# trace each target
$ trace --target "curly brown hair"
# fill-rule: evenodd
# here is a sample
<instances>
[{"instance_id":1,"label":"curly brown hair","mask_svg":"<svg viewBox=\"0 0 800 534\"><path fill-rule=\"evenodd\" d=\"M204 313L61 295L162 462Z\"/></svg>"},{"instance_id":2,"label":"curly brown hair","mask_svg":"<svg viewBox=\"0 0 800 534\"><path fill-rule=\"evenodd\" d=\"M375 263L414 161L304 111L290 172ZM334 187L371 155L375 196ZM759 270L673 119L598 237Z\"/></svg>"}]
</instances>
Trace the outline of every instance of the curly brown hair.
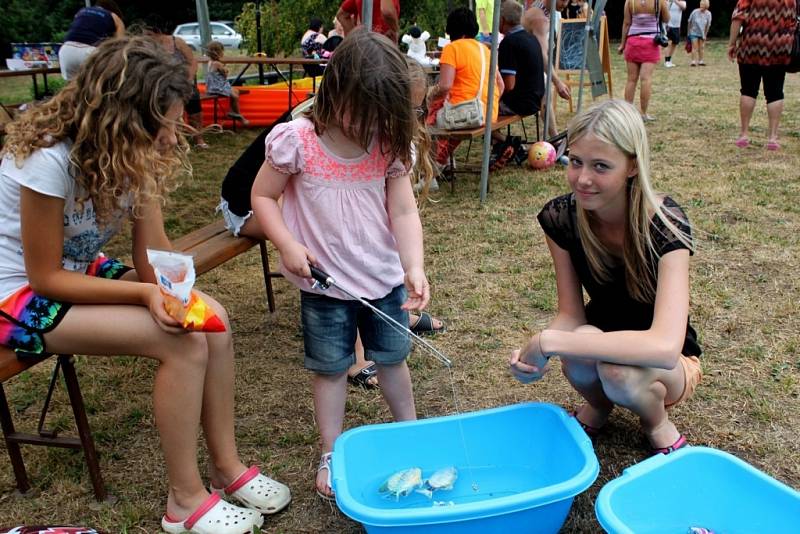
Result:
<instances>
[{"instance_id":1,"label":"curly brown hair","mask_svg":"<svg viewBox=\"0 0 800 534\"><path fill-rule=\"evenodd\" d=\"M3 154L12 154L18 166L37 149L52 146L61 141L70 140L70 173L91 199L100 225L109 222L115 212L132 199L133 216L138 216L141 208L156 198L163 202L165 193L174 188L174 179L179 170L190 173L191 167L187 158L188 146L179 128L177 148L166 153L158 152L154 142L160 129L169 123L165 112L176 103L186 101L192 90L185 67L148 37L123 37L104 41L88 59L80 70L79 75L50 100L32 107L6 127L8 133Z\"/></svg>"}]
</instances>

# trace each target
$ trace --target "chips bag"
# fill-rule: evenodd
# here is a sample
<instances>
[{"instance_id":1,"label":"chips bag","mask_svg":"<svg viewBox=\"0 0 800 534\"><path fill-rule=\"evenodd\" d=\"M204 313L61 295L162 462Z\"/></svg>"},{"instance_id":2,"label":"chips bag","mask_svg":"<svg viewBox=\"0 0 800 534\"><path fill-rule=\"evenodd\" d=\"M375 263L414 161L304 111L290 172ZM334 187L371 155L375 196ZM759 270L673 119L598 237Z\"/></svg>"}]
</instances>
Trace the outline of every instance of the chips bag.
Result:
<instances>
[{"instance_id":1,"label":"chips bag","mask_svg":"<svg viewBox=\"0 0 800 534\"><path fill-rule=\"evenodd\" d=\"M208 332L222 332L226 330L225 325L206 302L192 289L196 277L192 257L188 255L172 252L147 249L148 260L154 270L157 282L163 296L165 309L169 315L181 323L182 327L188 330Z\"/></svg>"}]
</instances>

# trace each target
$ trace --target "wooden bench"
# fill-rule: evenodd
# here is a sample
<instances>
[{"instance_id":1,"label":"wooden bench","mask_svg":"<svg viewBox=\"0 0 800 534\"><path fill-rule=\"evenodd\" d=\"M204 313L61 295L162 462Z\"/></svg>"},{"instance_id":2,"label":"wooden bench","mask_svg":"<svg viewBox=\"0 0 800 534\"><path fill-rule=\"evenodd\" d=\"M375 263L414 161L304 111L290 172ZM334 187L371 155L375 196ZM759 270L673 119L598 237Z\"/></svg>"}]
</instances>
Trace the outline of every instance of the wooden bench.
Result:
<instances>
[{"instance_id":1,"label":"wooden bench","mask_svg":"<svg viewBox=\"0 0 800 534\"><path fill-rule=\"evenodd\" d=\"M478 137L482 137L485 132L485 127L469 129L451 130L446 130L433 127L429 127L428 131L432 138L464 141L465 140L469 141L465 163L469 161L473 140ZM519 122L523 129L524 138L522 143L528 143L528 136L525 126L524 119L531 116L509 115L498 116L498 119L492 123L491 128L493 132L505 128L507 129L507 135L511 135L511 126L515 123ZM480 170L462 166L462 170L456 171L454 152L449 155L447 170L444 174L445 179L451 183L451 193L454 189L455 179L455 172L469 173L480 172ZM536 140L540 136L538 114L535 114L536 126Z\"/></svg>"},{"instance_id":2,"label":"wooden bench","mask_svg":"<svg viewBox=\"0 0 800 534\"><path fill-rule=\"evenodd\" d=\"M275 311L275 307L272 278L283 276L278 272L270 271L268 252L266 242L242 236L235 237L224 227L224 221L220 219L206 226L177 239L172 242L174 250L190 254L194 257L195 268L197 275L203 274L258 245L260 250L268 307L271 313Z\"/></svg>"},{"instance_id":3,"label":"wooden bench","mask_svg":"<svg viewBox=\"0 0 800 534\"><path fill-rule=\"evenodd\" d=\"M219 94L210 94L206 93L200 96L200 101L212 100L213 106L213 124L220 124L218 118L218 107L220 99L227 99L230 97ZM237 87L240 96L245 95L251 92L248 90ZM236 125L237 119L231 118L233 132L236 132Z\"/></svg>"},{"instance_id":4,"label":"wooden bench","mask_svg":"<svg viewBox=\"0 0 800 534\"><path fill-rule=\"evenodd\" d=\"M51 358L50 354L38 356L27 356L21 359L10 349L0 346L0 423L19 492L24 493L31 489L20 448L20 444L82 449L84 454L95 496L98 501L106 500L108 496L105 488L74 365L72 355L57 355L48 390L39 419L37 434L16 432L3 386L3 383L34 366ZM258 245L260 250L269 311L275 312L274 296L271 279L283 275L270 271L266 242L244 237L235 237L226 229L221 219L173 241L173 249L193 255L197 274L203 274ZM79 437L59 437L55 431L46 430L45 423L51 398L61 372L63 374Z\"/></svg>"}]
</instances>

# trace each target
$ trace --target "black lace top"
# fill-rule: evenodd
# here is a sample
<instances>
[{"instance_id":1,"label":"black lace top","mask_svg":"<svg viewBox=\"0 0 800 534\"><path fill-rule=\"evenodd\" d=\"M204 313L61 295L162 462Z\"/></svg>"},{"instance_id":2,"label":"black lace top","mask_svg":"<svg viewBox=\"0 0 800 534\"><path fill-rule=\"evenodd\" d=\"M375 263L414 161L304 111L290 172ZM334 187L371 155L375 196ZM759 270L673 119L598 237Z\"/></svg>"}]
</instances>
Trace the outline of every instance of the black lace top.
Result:
<instances>
[{"instance_id":1,"label":"black lace top","mask_svg":"<svg viewBox=\"0 0 800 534\"><path fill-rule=\"evenodd\" d=\"M590 299L586 307L586 315L588 323L604 331L635 330L645 330L651 327L654 311L654 303L645 303L635 300L628 292L625 281L625 269L621 262L611 269L611 280L603 284L593 277L581 243L577 223L576 203L574 195L570 193L556 198L547 203L537 217L544 232L560 247L568 252L579 279ZM660 218L654 216L651 222L650 231L658 256L650 255L649 263L656 278L658 270L658 258L671 251L687 247L664 225ZM683 231L691 236L691 229L684 211L672 198L665 197L663 203L668 215L674 215L672 221ZM700 356L701 352L695 331L687 321L686 337L682 351L684 355Z\"/></svg>"}]
</instances>

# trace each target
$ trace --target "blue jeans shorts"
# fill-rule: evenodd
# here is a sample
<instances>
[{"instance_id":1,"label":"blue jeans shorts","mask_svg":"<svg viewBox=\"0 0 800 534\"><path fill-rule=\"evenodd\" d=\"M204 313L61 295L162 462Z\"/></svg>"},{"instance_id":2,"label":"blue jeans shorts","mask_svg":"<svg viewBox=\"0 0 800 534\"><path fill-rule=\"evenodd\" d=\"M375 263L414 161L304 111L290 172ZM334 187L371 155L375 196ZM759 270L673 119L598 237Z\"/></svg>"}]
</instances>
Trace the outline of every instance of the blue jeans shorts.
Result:
<instances>
[{"instance_id":1,"label":"blue jeans shorts","mask_svg":"<svg viewBox=\"0 0 800 534\"><path fill-rule=\"evenodd\" d=\"M354 346L357 332L360 332L366 359L380 364L389 365L401 363L409 354L412 342L407 332L399 332L371 310L356 301L338 299L319 294L301 291L301 311L305 353L304 368L320 374L331 375L345 372L355 361ZM400 308L407 298L406 288L400 284L383 298L367 301L403 325L408 326L408 312Z\"/></svg>"}]
</instances>

